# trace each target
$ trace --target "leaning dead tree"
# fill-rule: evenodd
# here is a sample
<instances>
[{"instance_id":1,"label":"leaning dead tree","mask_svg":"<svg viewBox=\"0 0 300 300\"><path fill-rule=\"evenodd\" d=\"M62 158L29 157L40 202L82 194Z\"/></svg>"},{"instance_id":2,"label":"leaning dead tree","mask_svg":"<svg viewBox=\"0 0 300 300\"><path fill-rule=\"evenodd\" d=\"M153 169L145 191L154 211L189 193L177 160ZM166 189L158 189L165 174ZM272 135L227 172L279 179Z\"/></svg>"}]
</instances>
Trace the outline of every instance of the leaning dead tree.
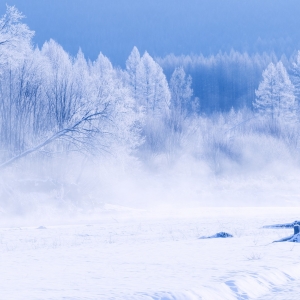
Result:
<instances>
[{"instance_id":1,"label":"leaning dead tree","mask_svg":"<svg viewBox=\"0 0 300 300\"><path fill-rule=\"evenodd\" d=\"M99 133L99 128L92 123L103 118L108 118L107 110L109 105L105 104L103 109L101 111L91 112L87 112L77 121L71 125L55 133L37 145L19 154L0 164L0 169L3 169L11 165L22 158L41 149L59 139L66 139L73 143L77 144L82 143L88 143L88 140L92 138L95 134Z\"/></svg>"}]
</instances>

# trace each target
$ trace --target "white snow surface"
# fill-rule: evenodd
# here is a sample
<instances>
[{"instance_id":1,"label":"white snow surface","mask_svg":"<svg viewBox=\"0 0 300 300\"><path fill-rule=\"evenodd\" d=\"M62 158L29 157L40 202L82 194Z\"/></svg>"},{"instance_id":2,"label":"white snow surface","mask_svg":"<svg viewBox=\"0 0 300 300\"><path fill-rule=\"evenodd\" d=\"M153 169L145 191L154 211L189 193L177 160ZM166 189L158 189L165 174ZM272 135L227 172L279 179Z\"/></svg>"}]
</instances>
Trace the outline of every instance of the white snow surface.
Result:
<instances>
[{"instance_id":1,"label":"white snow surface","mask_svg":"<svg viewBox=\"0 0 300 300\"><path fill-rule=\"evenodd\" d=\"M163 212L130 209L107 204L99 214L59 220L43 219L27 221L25 227L20 220L11 220L0 228L0 265L1 269L0 282L0 299L96 299L143 299L147 300L220 299L299 299L300 289L300 244L288 242L272 243L272 241L291 235L294 229L264 229L264 225L292 222L300 218L300 208L201 208L189 210ZM199 239L199 237L212 235L221 231L229 232L235 237L222 239Z\"/></svg>"}]
</instances>

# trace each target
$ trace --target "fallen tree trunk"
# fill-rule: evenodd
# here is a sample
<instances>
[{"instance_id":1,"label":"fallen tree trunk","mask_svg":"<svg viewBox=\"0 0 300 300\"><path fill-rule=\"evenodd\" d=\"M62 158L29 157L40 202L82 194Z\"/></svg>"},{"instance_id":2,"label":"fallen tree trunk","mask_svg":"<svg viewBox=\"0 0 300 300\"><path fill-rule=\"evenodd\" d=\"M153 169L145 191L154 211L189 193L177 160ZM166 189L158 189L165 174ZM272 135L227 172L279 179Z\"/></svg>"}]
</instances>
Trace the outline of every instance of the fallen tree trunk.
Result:
<instances>
[{"instance_id":1,"label":"fallen tree trunk","mask_svg":"<svg viewBox=\"0 0 300 300\"><path fill-rule=\"evenodd\" d=\"M290 236L283 238L279 240L273 241L273 243L276 242L286 242L284 241L293 242L298 242L299 244L300 240L300 226L296 223L294 226L294 234Z\"/></svg>"},{"instance_id":2,"label":"fallen tree trunk","mask_svg":"<svg viewBox=\"0 0 300 300\"><path fill-rule=\"evenodd\" d=\"M278 224L268 225L261 227L264 228L272 228L270 229L275 228L293 228L296 224L299 225L300 225L300 221L295 221L291 223Z\"/></svg>"}]
</instances>

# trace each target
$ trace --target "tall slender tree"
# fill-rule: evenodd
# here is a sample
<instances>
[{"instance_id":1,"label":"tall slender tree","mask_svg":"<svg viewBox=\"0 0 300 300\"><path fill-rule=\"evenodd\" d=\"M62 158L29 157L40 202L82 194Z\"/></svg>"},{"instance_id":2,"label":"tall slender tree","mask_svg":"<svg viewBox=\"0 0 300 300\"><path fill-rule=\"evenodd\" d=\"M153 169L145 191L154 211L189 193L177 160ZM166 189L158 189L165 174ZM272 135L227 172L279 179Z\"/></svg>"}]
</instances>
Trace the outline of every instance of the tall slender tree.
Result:
<instances>
[{"instance_id":1,"label":"tall slender tree","mask_svg":"<svg viewBox=\"0 0 300 300\"><path fill-rule=\"evenodd\" d=\"M192 80L191 76L187 76L183 68L184 67L179 67L174 70L170 80L171 104L171 122L173 126L173 129L177 130L181 129L182 123L189 113L191 113L193 109L191 99L193 92L192 87L191 89Z\"/></svg>"},{"instance_id":2,"label":"tall slender tree","mask_svg":"<svg viewBox=\"0 0 300 300\"><path fill-rule=\"evenodd\" d=\"M156 117L161 118L169 115L170 103L170 97L171 99L168 83L162 69L153 59L146 51L137 67L137 90L138 100L142 106L145 110L146 115L151 118Z\"/></svg>"},{"instance_id":3,"label":"tall slender tree","mask_svg":"<svg viewBox=\"0 0 300 300\"><path fill-rule=\"evenodd\" d=\"M283 121L287 123L291 123L295 122L296 112L295 98L294 91L294 87L290 80L286 70L281 61L275 65L272 63L270 63L263 73L263 79L256 91L256 99L253 103L254 109L260 114L264 116L269 116L273 120L278 120Z\"/></svg>"},{"instance_id":4,"label":"tall slender tree","mask_svg":"<svg viewBox=\"0 0 300 300\"><path fill-rule=\"evenodd\" d=\"M296 98L296 102L297 114L298 118L300 118L300 50L299 52L298 50L297 55L291 67L291 79L293 84L295 88L294 93Z\"/></svg>"},{"instance_id":5,"label":"tall slender tree","mask_svg":"<svg viewBox=\"0 0 300 300\"><path fill-rule=\"evenodd\" d=\"M131 92L132 95L135 101L137 101L138 97L137 92L137 70L141 60L140 54L137 48L138 47L134 47L131 53L126 62L126 70L128 74L129 85Z\"/></svg>"}]
</instances>

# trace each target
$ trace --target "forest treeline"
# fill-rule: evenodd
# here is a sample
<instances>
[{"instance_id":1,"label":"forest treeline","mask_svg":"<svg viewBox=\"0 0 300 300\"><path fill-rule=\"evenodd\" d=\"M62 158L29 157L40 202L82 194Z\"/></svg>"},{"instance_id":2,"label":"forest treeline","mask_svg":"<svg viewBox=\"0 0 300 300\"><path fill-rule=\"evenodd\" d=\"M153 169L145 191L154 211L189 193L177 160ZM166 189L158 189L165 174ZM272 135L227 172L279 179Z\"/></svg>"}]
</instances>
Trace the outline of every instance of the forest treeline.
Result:
<instances>
[{"instance_id":1,"label":"forest treeline","mask_svg":"<svg viewBox=\"0 0 300 300\"><path fill-rule=\"evenodd\" d=\"M36 160L47 161L59 156L76 154L82 157L108 155L118 157L133 157L144 163L159 155L170 161L183 152L198 160L206 161L217 174L229 162L241 165L250 157L244 154L247 143L258 146L262 140L276 139L281 146L294 151L298 150L299 140L300 51L289 59L282 57L278 59L274 54L260 54L250 55L233 51L208 57L201 56L173 56L154 59L146 52L141 54L135 46L127 59L125 68L114 67L108 58L101 53L95 61L87 60L80 49L75 57L70 56L55 40L46 41L40 49L34 46L32 40L34 33L22 22L23 16L15 7L7 6L6 14L0 19L0 160L0 168L22 165L22 161Z\"/></svg>"},{"instance_id":2,"label":"forest treeline","mask_svg":"<svg viewBox=\"0 0 300 300\"><path fill-rule=\"evenodd\" d=\"M262 78L262 73L272 61L273 64L281 60L291 75L293 67L293 62L296 60L297 52L288 59L284 56L278 58L275 53L258 53L254 54L242 53L233 50L229 53L219 53L215 55L208 56L198 55L187 55L177 56L170 54L163 58L156 58L156 60L162 67L167 77L170 78L175 68L179 67L183 67L186 73L191 75L193 79L192 86L195 97L199 98L201 113L223 112L227 112L232 108L238 110L246 107L252 109L252 104L256 97L255 92Z\"/></svg>"}]
</instances>

